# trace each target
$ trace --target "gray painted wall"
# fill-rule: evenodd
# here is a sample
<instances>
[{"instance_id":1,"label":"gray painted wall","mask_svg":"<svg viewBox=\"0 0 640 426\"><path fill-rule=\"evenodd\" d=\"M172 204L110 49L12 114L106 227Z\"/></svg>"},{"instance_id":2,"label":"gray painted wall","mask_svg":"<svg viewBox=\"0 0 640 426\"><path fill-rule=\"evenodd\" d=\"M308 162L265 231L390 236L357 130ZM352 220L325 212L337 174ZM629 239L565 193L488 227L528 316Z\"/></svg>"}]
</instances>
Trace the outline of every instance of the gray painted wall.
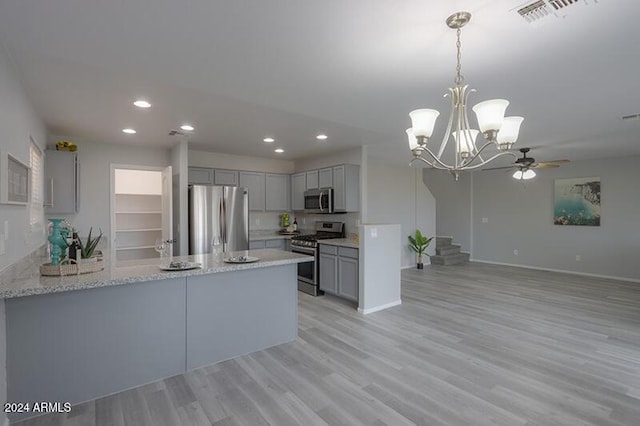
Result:
<instances>
[{"instance_id":1,"label":"gray painted wall","mask_svg":"<svg viewBox=\"0 0 640 426\"><path fill-rule=\"evenodd\" d=\"M429 188L436 200L436 235L441 236L447 236L452 237L455 244L461 245L461 250L465 252L471 252L471 175L467 173L462 173L457 183L451 174L440 170L430 169L423 169L423 178L425 185Z\"/></svg>"},{"instance_id":2,"label":"gray painted wall","mask_svg":"<svg viewBox=\"0 0 640 426\"><path fill-rule=\"evenodd\" d=\"M640 200L636 183L640 181L639 156L631 157L571 162L556 169L539 170L536 178L527 182L517 181L511 178L510 173L501 171L466 173L462 175L461 182L455 183L449 173L425 169L424 178L437 200L437 224L438 234L450 235L466 249L471 248L472 260L484 261L615 277L640 281L640 264L637 257L640 252L640 227L637 222L640 215ZM553 226L553 194L554 178L601 177L602 193L602 222L600 227ZM576 261L576 255L580 255L581 261Z\"/></svg>"},{"instance_id":3,"label":"gray painted wall","mask_svg":"<svg viewBox=\"0 0 640 426\"><path fill-rule=\"evenodd\" d=\"M104 241L108 241L110 233L110 164L164 167L171 165L171 153L170 149L102 143L86 141L75 138L65 138L52 136L50 139L52 143L61 139L74 141L78 146L78 159L80 166L80 205L79 212L74 215L66 215L67 220L78 230L81 236L86 235L91 226L95 230L101 228L105 236Z\"/></svg>"},{"instance_id":4,"label":"gray painted wall","mask_svg":"<svg viewBox=\"0 0 640 426\"><path fill-rule=\"evenodd\" d=\"M40 148L44 150L46 139L46 132L44 124L31 105L26 94L21 85L17 76L11 68L9 57L4 51L0 42L0 126L2 133L0 140L0 151L12 154L28 165L30 161L29 152L29 137L32 136ZM44 228L31 229L27 207L0 204L0 233L4 233L3 226L5 220L9 222L9 228L6 254L0 256L0 270L21 259L42 245L44 241ZM3 178L1 184L6 185Z\"/></svg>"},{"instance_id":5,"label":"gray painted wall","mask_svg":"<svg viewBox=\"0 0 640 426\"><path fill-rule=\"evenodd\" d=\"M367 207L367 216L363 218L363 223L377 223L400 224L401 228L399 244L401 248L401 267L410 267L416 265L416 254L409 249L407 236L414 233L417 227L427 236L434 236L436 232L436 202L434 196L424 184L421 178L420 169L412 168L407 166L401 167L387 165L384 160L369 156L368 160L367 183L368 188ZM432 244L427 251L428 254L433 254L435 244Z\"/></svg>"},{"instance_id":6,"label":"gray painted wall","mask_svg":"<svg viewBox=\"0 0 640 426\"><path fill-rule=\"evenodd\" d=\"M640 280L640 227L637 222L640 217L640 198L637 186L640 181L639 156L633 157L571 162L556 169L540 170L536 178L524 184L499 171L474 173L473 184L473 258L478 260L516 264ZM561 226L553 225L554 178L601 177L601 227ZM581 262L576 261L576 255L581 255ZM488 219L488 223L482 223L483 216ZM514 248L518 250L517 257L513 252Z\"/></svg>"}]
</instances>

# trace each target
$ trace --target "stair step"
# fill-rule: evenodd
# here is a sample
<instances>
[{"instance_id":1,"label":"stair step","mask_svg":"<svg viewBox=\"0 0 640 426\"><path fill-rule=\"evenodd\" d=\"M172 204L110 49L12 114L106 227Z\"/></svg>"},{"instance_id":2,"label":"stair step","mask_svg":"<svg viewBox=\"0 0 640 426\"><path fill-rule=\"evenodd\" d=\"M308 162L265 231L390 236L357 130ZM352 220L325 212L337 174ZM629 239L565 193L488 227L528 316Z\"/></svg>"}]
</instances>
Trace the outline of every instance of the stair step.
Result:
<instances>
[{"instance_id":1,"label":"stair step","mask_svg":"<svg viewBox=\"0 0 640 426\"><path fill-rule=\"evenodd\" d=\"M436 255L448 255L460 253L461 246L457 245L453 245L437 247L435 248Z\"/></svg>"},{"instance_id":2,"label":"stair step","mask_svg":"<svg viewBox=\"0 0 640 426\"><path fill-rule=\"evenodd\" d=\"M470 257L469 253L465 253L461 252L456 254L446 255L438 255L430 256L430 263L433 265L454 265L468 262Z\"/></svg>"},{"instance_id":3,"label":"stair step","mask_svg":"<svg viewBox=\"0 0 640 426\"><path fill-rule=\"evenodd\" d=\"M447 246L450 246L452 243L452 237L444 237L436 236L436 248Z\"/></svg>"}]
</instances>

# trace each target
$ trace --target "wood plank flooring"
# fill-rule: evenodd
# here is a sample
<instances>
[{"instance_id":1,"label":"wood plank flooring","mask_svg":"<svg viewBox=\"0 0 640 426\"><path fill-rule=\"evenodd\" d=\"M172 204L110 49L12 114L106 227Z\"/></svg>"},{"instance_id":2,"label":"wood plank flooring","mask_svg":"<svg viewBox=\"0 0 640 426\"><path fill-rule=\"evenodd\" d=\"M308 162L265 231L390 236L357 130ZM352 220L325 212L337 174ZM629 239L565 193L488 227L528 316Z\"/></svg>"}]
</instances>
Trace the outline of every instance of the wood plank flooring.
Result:
<instances>
[{"instance_id":1,"label":"wood plank flooring","mask_svg":"<svg viewBox=\"0 0 640 426\"><path fill-rule=\"evenodd\" d=\"M70 414L48 415L18 423L22 426L41 425L115 426L120 425L404 425L640 425L640 284L507 267L470 263L466 265L426 267L423 271L405 270L402 274L402 306L364 316L336 298L299 295L299 340L73 407Z\"/></svg>"}]
</instances>

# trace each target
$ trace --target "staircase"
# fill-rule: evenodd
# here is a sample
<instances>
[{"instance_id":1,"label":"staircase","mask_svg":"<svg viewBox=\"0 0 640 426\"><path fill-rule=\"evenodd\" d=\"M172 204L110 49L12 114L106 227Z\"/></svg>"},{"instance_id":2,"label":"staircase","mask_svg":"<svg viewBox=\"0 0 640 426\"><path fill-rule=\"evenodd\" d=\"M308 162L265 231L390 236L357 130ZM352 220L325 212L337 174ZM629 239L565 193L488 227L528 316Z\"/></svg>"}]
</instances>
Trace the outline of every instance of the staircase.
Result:
<instances>
[{"instance_id":1,"label":"staircase","mask_svg":"<svg viewBox=\"0 0 640 426\"><path fill-rule=\"evenodd\" d=\"M452 237L436 237L436 244L435 248L436 254L430 257L430 263L433 265L453 265L469 262L469 253L460 252L460 246L452 244Z\"/></svg>"}]
</instances>

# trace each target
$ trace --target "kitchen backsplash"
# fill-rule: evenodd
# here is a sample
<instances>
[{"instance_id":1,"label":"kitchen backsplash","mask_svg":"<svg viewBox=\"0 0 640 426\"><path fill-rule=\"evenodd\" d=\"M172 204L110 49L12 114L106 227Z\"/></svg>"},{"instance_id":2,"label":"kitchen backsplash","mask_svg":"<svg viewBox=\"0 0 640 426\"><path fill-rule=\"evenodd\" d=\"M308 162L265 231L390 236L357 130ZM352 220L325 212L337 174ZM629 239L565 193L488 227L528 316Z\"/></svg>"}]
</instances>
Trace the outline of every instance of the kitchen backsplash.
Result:
<instances>
[{"instance_id":1,"label":"kitchen backsplash","mask_svg":"<svg viewBox=\"0 0 640 426\"><path fill-rule=\"evenodd\" d=\"M315 221L330 221L345 222L346 234L352 234L357 233L357 225L359 218L359 213L327 214L309 214L289 212L291 223L296 217L298 222L298 226L301 231L313 232ZM282 213L264 212L249 212L250 230L254 231L261 230L277 230L281 229L280 220Z\"/></svg>"}]
</instances>

